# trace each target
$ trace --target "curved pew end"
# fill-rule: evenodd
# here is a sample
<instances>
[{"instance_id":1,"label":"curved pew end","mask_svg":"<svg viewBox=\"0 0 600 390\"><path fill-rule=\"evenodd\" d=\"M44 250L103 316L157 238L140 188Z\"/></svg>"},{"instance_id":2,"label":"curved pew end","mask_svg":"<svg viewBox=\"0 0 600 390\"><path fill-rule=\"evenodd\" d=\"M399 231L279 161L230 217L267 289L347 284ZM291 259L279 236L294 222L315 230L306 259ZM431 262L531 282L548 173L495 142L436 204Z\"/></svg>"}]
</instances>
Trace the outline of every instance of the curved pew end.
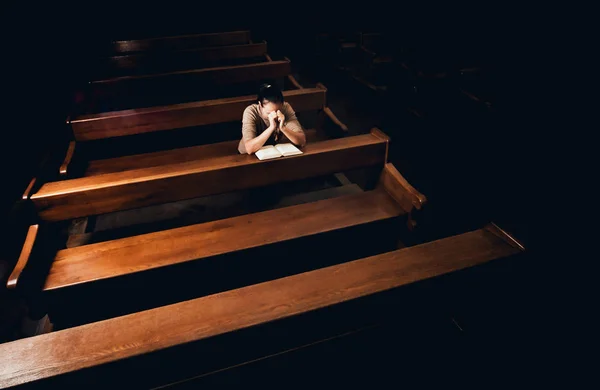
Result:
<instances>
[{"instance_id":1,"label":"curved pew end","mask_svg":"<svg viewBox=\"0 0 600 390\"><path fill-rule=\"evenodd\" d=\"M7 289L16 289L19 281L20 277L32 256L33 251L34 247L39 240L37 240L39 231L39 224L29 226L25 241L17 262L7 281Z\"/></svg>"},{"instance_id":2,"label":"curved pew end","mask_svg":"<svg viewBox=\"0 0 600 390\"><path fill-rule=\"evenodd\" d=\"M60 177L65 178L68 174L68 168L71 163L75 151L76 143L75 141L70 141L69 145L67 149L65 157L59 169L59 173Z\"/></svg>"},{"instance_id":3,"label":"curved pew end","mask_svg":"<svg viewBox=\"0 0 600 390\"><path fill-rule=\"evenodd\" d=\"M414 210L421 210L427 201L427 198L413 187L399 172L392 163L386 163L380 177L378 185L384 188L389 195L396 200L407 213L408 214L407 223L408 228L412 231L416 226L413 213Z\"/></svg>"},{"instance_id":4,"label":"curved pew end","mask_svg":"<svg viewBox=\"0 0 600 390\"><path fill-rule=\"evenodd\" d=\"M33 192L33 188L35 187L37 180L37 178L35 177L30 180L30 181L23 194L21 198L23 201L30 200L31 196Z\"/></svg>"},{"instance_id":5,"label":"curved pew end","mask_svg":"<svg viewBox=\"0 0 600 390\"><path fill-rule=\"evenodd\" d=\"M514 247L521 250L521 251L525 251L525 247L521 241L517 239L512 235L507 232L503 229L499 227L496 223L492 222L485 227L485 228L494 234L503 239L509 244Z\"/></svg>"}]
</instances>

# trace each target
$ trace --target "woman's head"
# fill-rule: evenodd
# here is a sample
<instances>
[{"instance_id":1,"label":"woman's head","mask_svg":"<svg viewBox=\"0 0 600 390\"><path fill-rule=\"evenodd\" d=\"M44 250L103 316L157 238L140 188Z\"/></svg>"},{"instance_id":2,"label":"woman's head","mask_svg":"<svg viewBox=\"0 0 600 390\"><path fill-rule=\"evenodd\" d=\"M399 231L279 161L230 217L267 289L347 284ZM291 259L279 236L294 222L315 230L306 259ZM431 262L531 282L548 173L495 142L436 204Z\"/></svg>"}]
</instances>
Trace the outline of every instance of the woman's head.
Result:
<instances>
[{"instance_id":1,"label":"woman's head","mask_svg":"<svg viewBox=\"0 0 600 390\"><path fill-rule=\"evenodd\" d=\"M283 93L277 86L270 84L263 84L260 88L257 96L257 100L263 111L264 115L267 115L271 112L275 111L280 110L283 105L284 101Z\"/></svg>"}]
</instances>

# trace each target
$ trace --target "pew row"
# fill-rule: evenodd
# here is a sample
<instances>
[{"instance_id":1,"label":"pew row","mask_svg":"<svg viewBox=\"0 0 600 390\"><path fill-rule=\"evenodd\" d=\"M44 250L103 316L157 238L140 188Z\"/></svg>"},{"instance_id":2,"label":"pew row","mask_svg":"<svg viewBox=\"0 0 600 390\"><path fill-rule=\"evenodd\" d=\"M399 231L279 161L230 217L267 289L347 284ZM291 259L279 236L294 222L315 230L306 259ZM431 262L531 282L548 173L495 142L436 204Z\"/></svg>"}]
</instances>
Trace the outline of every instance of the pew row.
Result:
<instances>
[{"instance_id":1,"label":"pew row","mask_svg":"<svg viewBox=\"0 0 600 390\"><path fill-rule=\"evenodd\" d=\"M41 221L56 221L71 218L75 215L88 215L140 207L148 205L287 182L361 168L374 169L374 180L380 185L361 194L320 201L281 210L274 210L253 216L235 217L229 220L196 225L191 227L127 238L99 244L67 249L58 253L52 266L45 288L49 290L73 284L55 279L52 275L64 276L63 271L58 271L63 264L69 269L72 260L91 271L92 264L75 254L90 249L93 258L99 258L97 248L116 248L125 241L125 251L138 241L141 250L125 256L140 266L137 270L150 269L212 256L216 253L229 253L263 245L269 240L284 241L338 229L392 219L405 214L410 221L413 210L419 210L426 201L425 197L412 187L391 164L386 164L389 138L376 128L369 134L307 144L302 155L262 161L253 156L232 154L228 147L235 146L231 143L200 146L205 153L194 161L162 165L169 156L157 155L141 163L155 166L138 169L141 158L129 157L116 161L114 166L96 167L100 175L48 184L53 185L62 184L61 188L42 188L30 198L35 205L40 199L47 204L37 209ZM237 229L250 229L244 234L249 240L222 240L223 246L219 248L206 244L200 248L195 245L207 232L228 234ZM9 279L9 287L15 288L33 250L33 238L27 240L19 264ZM166 249L163 260L134 255L142 252L149 240ZM89 281L133 273L130 265L122 267L118 265L107 274L93 276ZM169 254L173 240L191 235L198 238L188 242L188 249ZM283 231L275 220L280 220L291 229ZM336 217L322 219L318 213L326 213ZM182 161L190 157L180 152ZM68 279L75 273L66 271ZM80 282L86 281L75 275ZM257 235L261 225L262 233ZM134 169L128 169L131 163Z\"/></svg>"},{"instance_id":2,"label":"pew row","mask_svg":"<svg viewBox=\"0 0 600 390\"><path fill-rule=\"evenodd\" d=\"M237 150L237 142L222 143L198 146L184 151L176 150L160 152L162 158L138 156L140 160L148 161L152 166L143 167L54 182L40 183L40 187L29 197L40 218L47 221L57 221L168 202L271 184L280 181L292 181L314 176L384 164L387 160L388 137L375 128L370 134L340 138L307 144L303 149L303 154L286 158L260 161L255 155L240 155ZM166 165L154 165L166 161L165 154L179 162Z\"/></svg>"},{"instance_id":3,"label":"pew row","mask_svg":"<svg viewBox=\"0 0 600 390\"><path fill-rule=\"evenodd\" d=\"M240 353L237 343L226 344L227 337L249 337L255 341L257 346L278 334L285 334L285 338L298 337L298 332L251 332L268 326L272 329L288 329L290 324L301 323L303 332L307 332L306 327L319 328L341 316L344 323L359 323L365 312L373 316L384 311L394 310L393 306L406 290L407 286L447 274L516 256L525 249L516 240L492 223L484 228L450 237L361 259L219 293L191 300L0 345L0 355L10 357L0 368L0 387L6 387L24 384L55 385L63 381L70 384L89 381L90 375L106 386L111 382L123 384L121 376L113 374L124 363L129 377L136 378L140 375L146 377L159 373L147 370L152 357L159 359L168 353L172 360L161 359L161 370L168 370L165 364L176 366L187 357L191 347L197 354L197 362L206 362L207 345L227 349L227 356ZM194 363L193 372L184 372L188 378L217 371L220 367L206 367ZM387 304L381 304L381 297L388 297ZM345 312L337 309L346 307L356 304ZM133 359L139 363L127 365ZM386 320L384 315L377 320Z\"/></svg>"},{"instance_id":4,"label":"pew row","mask_svg":"<svg viewBox=\"0 0 600 390\"><path fill-rule=\"evenodd\" d=\"M282 79L291 73L291 66L289 61L282 60L269 62L264 61L248 64L185 70L147 75L127 76L92 81L82 88L75 102L72 114L74 115L154 106L243 95L250 94L256 90L256 84L264 81L275 82ZM252 84L252 92L238 92L247 91Z\"/></svg>"},{"instance_id":5,"label":"pew row","mask_svg":"<svg viewBox=\"0 0 600 390\"><path fill-rule=\"evenodd\" d=\"M245 108L249 105L256 102L256 95L244 96L210 100L187 103L130 110L126 110L79 116L66 121L71 126L75 141L88 141L143 133L228 122L239 121ZM319 86L315 88L307 88L283 92L285 100L290 103L296 112L300 112L323 109L326 104L326 88Z\"/></svg>"},{"instance_id":6,"label":"pew row","mask_svg":"<svg viewBox=\"0 0 600 390\"><path fill-rule=\"evenodd\" d=\"M101 80L91 81L90 85L93 93L104 95L124 93L149 93L158 88L162 91L174 91L189 86L205 88L252 81L284 77L291 73L290 61L285 60L280 61L262 62L250 64L185 70L149 75L125 76Z\"/></svg>"},{"instance_id":7,"label":"pew row","mask_svg":"<svg viewBox=\"0 0 600 390\"><path fill-rule=\"evenodd\" d=\"M175 36L136 40L124 40L112 42L112 47L114 54L120 54L136 52L142 52L146 53L157 52L166 52L182 50L187 50L212 46L221 46L245 44L250 42L251 35L250 31L234 31L230 32L226 32Z\"/></svg>"},{"instance_id":8,"label":"pew row","mask_svg":"<svg viewBox=\"0 0 600 390\"><path fill-rule=\"evenodd\" d=\"M202 67L217 66L222 62L263 57L267 52L267 43L263 41L258 43L248 43L239 45L221 46L171 52L166 55L162 53L136 53L100 59L96 65L97 69L93 79L101 79L110 77L167 72L188 69L193 69Z\"/></svg>"}]
</instances>

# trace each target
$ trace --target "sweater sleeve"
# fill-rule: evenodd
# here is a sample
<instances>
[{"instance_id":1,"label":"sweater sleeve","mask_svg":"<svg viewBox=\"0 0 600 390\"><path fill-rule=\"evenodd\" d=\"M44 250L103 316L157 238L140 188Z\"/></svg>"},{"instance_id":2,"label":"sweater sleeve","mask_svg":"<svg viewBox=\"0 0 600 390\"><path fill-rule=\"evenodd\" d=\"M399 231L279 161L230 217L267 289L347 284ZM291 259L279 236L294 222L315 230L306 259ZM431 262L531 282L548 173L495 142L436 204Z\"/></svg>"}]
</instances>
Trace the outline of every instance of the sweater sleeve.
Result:
<instances>
[{"instance_id":1,"label":"sweater sleeve","mask_svg":"<svg viewBox=\"0 0 600 390\"><path fill-rule=\"evenodd\" d=\"M285 102L282 111L285 117L285 126L290 130L296 132L304 132L302 127L296 116L295 112L289 103Z\"/></svg>"}]
</instances>

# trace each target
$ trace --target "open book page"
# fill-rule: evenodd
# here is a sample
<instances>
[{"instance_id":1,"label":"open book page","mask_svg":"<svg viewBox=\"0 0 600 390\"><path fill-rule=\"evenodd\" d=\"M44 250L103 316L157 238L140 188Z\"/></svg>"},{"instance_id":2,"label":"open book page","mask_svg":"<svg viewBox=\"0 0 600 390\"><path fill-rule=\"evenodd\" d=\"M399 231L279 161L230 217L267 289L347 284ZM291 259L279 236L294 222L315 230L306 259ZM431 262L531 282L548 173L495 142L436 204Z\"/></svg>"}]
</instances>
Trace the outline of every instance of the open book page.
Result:
<instances>
[{"instance_id":1,"label":"open book page","mask_svg":"<svg viewBox=\"0 0 600 390\"><path fill-rule=\"evenodd\" d=\"M282 153L276 148L272 145L267 145L269 146L264 146L257 151L256 150L255 154L259 160L265 160L280 157L282 156Z\"/></svg>"},{"instance_id":2,"label":"open book page","mask_svg":"<svg viewBox=\"0 0 600 390\"><path fill-rule=\"evenodd\" d=\"M284 156L288 156L302 154L303 152L296 147L291 143L286 143L284 144L278 144L274 147Z\"/></svg>"}]
</instances>

